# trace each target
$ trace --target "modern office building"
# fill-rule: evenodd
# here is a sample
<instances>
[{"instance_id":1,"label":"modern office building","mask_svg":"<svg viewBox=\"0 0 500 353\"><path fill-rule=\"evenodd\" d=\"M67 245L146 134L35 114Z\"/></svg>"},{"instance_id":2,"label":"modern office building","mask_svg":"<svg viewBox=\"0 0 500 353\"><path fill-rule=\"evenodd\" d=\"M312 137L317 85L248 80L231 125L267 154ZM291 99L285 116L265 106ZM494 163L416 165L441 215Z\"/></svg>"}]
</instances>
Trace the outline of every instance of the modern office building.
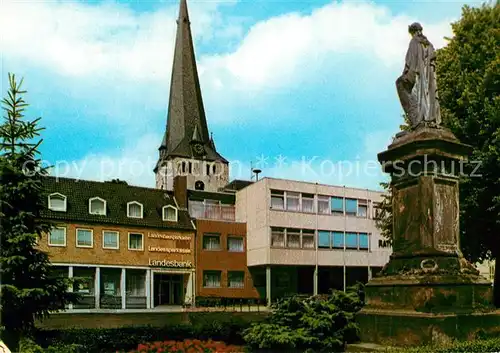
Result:
<instances>
[{"instance_id":1,"label":"modern office building","mask_svg":"<svg viewBox=\"0 0 500 353\"><path fill-rule=\"evenodd\" d=\"M375 225L376 204L381 201L382 193L374 191L271 178L265 178L247 186L236 193L236 220L247 224L247 264L254 279L254 284L261 295L273 299L295 293L310 294L327 293L332 289L344 289L358 281L366 282L388 262L391 250L382 239Z\"/></svg>"},{"instance_id":2,"label":"modern office building","mask_svg":"<svg viewBox=\"0 0 500 353\"><path fill-rule=\"evenodd\" d=\"M48 253L51 261L61 276L76 277L84 280L78 288L72 288L83 296L80 303L69 307L69 311L105 309L123 310L134 309L151 309L168 305L193 304L195 287L195 228L186 209L180 209L173 194L161 190L130 186L122 182L103 182L47 177L43 184L48 193L46 208L42 214L43 218L53 223L54 228L39 241L39 247Z\"/></svg>"}]
</instances>

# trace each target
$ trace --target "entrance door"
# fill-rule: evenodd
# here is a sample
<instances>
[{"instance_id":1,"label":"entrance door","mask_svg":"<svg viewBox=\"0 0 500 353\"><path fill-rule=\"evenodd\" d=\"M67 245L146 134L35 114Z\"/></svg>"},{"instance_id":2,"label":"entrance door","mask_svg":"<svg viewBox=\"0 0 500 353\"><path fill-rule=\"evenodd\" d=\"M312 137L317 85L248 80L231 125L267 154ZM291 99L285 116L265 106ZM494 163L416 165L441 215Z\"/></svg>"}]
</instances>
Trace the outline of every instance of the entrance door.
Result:
<instances>
[{"instance_id":1,"label":"entrance door","mask_svg":"<svg viewBox=\"0 0 500 353\"><path fill-rule=\"evenodd\" d=\"M168 274L154 273L154 306L165 305L182 305L183 289L183 276L175 274Z\"/></svg>"}]
</instances>

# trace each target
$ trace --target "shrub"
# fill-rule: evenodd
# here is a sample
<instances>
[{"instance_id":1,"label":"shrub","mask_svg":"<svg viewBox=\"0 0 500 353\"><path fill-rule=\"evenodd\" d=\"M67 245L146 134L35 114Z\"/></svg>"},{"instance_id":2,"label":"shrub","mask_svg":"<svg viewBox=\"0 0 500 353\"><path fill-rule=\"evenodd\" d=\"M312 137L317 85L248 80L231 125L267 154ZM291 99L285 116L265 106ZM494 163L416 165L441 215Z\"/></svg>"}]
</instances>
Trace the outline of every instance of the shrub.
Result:
<instances>
[{"instance_id":1,"label":"shrub","mask_svg":"<svg viewBox=\"0 0 500 353\"><path fill-rule=\"evenodd\" d=\"M252 349L263 349L291 351L304 351L311 350L315 352L343 351L346 343L351 343L358 340L359 329L354 321L354 314L363 307L363 285L358 285L345 292L335 291L329 296L317 296L303 299L295 296L279 301L273 307L272 315L264 322L253 324L251 328L244 331L244 339Z\"/></svg>"},{"instance_id":2,"label":"shrub","mask_svg":"<svg viewBox=\"0 0 500 353\"><path fill-rule=\"evenodd\" d=\"M211 353L223 353L227 352L234 353L244 352L244 348L242 347L227 345L223 342L214 341L210 340L206 341L196 340L192 340L176 341L172 340L163 342L159 341L150 343L139 344L136 350L129 352L132 353L156 353L160 352L171 353L186 353L190 352Z\"/></svg>"},{"instance_id":3,"label":"shrub","mask_svg":"<svg viewBox=\"0 0 500 353\"><path fill-rule=\"evenodd\" d=\"M50 346L44 349L33 341L32 339L26 338L22 338L19 344L19 352L22 353L78 353L83 352L83 347L75 344L63 345L65 344L59 344L54 346Z\"/></svg>"},{"instance_id":4,"label":"shrub","mask_svg":"<svg viewBox=\"0 0 500 353\"><path fill-rule=\"evenodd\" d=\"M500 336L495 338L470 341L456 341L450 344L439 346L423 346L419 347L397 348L391 348L386 350L386 353L472 353L495 352L500 352Z\"/></svg>"}]
</instances>

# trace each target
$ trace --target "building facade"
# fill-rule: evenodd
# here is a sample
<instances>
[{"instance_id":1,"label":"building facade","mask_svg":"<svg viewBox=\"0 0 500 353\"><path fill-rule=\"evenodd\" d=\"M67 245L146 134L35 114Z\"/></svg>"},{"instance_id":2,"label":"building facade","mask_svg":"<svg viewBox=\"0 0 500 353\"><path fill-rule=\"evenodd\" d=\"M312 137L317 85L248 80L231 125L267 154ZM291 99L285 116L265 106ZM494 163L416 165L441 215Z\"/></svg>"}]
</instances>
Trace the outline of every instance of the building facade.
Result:
<instances>
[{"instance_id":1,"label":"building facade","mask_svg":"<svg viewBox=\"0 0 500 353\"><path fill-rule=\"evenodd\" d=\"M187 209L196 226L195 260L196 268L196 296L201 302L205 298L254 299L259 297L253 285L252 278L248 270L246 254L246 224L235 221L235 194L226 192L213 192L193 190L187 190L187 176L177 176L174 180L174 188L180 209Z\"/></svg>"},{"instance_id":2,"label":"building facade","mask_svg":"<svg viewBox=\"0 0 500 353\"><path fill-rule=\"evenodd\" d=\"M214 192L224 187L229 181L229 168L228 161L218 153L213 139L209 134L201 92L186 0L181 0L177 28L170 88L170 93L166 128L163 139L159 148L159 158L155 168L156 182L156 187L160 189L173 190L173 181L176 176L186 176L188 189L204 190Z\"/></svg>"},{"instance_id":3,"label":"building facade","mask_svg":"<svg viewBox=\"0 0 500 353\"><path fill-rule=\"evenodd\" d=\"M296 293L303 294L316 294L327 293L332 289L343 289L359 281L365 283L388 262L391 250L380 236L375 224L376 204L381 201L382 194L374 191L271 178L265 178L244 188L236 193L236 221L247 223L247 263L254 279L254 283L260 294L270 300Z\"/></svg>"},{"instance_id":4,"label":"building facade","mask_svg":"<svg viewBox=\"0 0 500 353\"><path fill-rule=\"evenodd\" d=\"M115 310L152 309L168 305L193 304L196 285L194 249L195 245L195 228L186 210L180 210L173 194L160 190L130 186L124 183L90 181L47 177L44 186L48 192L47 207L42 216L53 224L53 229L40 240L39 247L48 253L60 276L77 277L81 282L77 288L71 288L82 295L80 303L70 306L68 311L111 309Z\"/></svg>"}]
</instances>

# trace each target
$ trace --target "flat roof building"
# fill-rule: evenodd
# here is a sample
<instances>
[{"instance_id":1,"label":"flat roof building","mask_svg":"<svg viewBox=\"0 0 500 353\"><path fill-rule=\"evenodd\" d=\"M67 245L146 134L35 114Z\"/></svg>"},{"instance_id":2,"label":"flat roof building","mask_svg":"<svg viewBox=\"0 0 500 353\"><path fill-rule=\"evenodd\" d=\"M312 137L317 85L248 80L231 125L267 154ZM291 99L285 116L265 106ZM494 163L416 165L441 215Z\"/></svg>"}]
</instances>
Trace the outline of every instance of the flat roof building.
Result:
<instances>
[{"instance_id":1,"label":"flat roof building","mask_svg":"<svg viewBox=\"0 0 500 353\"><path fill-rule=\"evenodd\" d=\"M388 262L391 251L382 238L375 224L376 205L382 200L382 193L375 191L272 178L266 177L236 192L236 220L247 224L247 263L258 291L269 300L295 293L310 294L328 293L332 289L343 289L359 281L365 283Z\"/></svg>"}]
</instances>

